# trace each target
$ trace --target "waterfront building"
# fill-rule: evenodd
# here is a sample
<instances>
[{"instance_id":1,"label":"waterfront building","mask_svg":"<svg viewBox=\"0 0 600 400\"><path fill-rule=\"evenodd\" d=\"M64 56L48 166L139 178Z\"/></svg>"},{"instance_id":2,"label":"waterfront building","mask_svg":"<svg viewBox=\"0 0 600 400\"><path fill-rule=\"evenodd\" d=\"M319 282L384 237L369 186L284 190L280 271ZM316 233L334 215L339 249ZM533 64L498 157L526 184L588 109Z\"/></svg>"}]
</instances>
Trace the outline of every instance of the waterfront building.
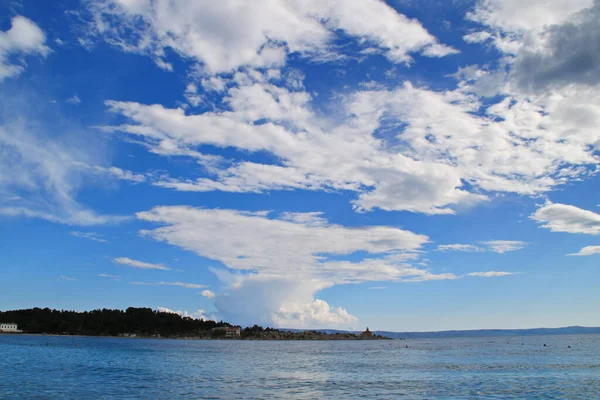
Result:
<instances>
[{"instance_id":1,"label":"waterfront building","mask_svg":"<svg viewBox=\"0 0 600 400\"><path fill-rule=\"evenodd\" d=\"M9 333L18 333L22 332L22 331L18 329L18 325L15 323L0 323L0 332Z\"/></svg>"}]
</instances>

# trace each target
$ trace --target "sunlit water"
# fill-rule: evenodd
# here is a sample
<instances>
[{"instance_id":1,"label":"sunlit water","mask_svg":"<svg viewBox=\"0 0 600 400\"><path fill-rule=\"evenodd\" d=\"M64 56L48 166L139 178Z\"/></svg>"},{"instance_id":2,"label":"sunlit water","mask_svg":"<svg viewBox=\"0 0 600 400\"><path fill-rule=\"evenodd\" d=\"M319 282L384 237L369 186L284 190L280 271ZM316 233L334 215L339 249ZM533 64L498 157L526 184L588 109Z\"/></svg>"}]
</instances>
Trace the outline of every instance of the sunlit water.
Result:
<instances>
[{"instance_id":1,"label":"sunlit water","mask_svg":"<svg viewBox=\"0 0 600 400\"><path fill-rule=\"evenodd\" d=\"M79 399L121 398L136 399L199 398L225 399L280 398L288 399L337 398L484 399L587 399L600 398L600 335L469 339L444 339L392 341L201 341L0 335L0 398Z\"/></svg>"}]
</instances>

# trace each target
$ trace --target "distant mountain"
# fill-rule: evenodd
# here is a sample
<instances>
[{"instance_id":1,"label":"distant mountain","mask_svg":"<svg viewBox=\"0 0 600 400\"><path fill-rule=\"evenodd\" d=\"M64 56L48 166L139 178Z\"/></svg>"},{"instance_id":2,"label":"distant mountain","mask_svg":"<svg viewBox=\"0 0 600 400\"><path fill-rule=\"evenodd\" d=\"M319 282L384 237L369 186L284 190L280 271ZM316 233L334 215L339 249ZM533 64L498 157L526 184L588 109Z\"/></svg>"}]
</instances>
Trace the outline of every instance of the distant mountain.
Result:
<instances>
[{"instance_id":1,"label":"distant mountain","mask_svg":"<svg viewBox=\"0 0 600 400\"><path fill-rule=\"evenodd\" d=\"M518 329L494 329L472 330L455 330L431 332L402 332L380 331L374 331L373 333L387 337L397 339L455 338L466 337L496 337L519 336L559 335L584 334L600 334L600 327L593 327L571 326L572 327L552 328ZM318 331L330 334L333 333L361 333L356 331L347 331L339 330L323 329ZM297 332L304 331L297 329L279 329Z\"/></svg>"}]
</instances>

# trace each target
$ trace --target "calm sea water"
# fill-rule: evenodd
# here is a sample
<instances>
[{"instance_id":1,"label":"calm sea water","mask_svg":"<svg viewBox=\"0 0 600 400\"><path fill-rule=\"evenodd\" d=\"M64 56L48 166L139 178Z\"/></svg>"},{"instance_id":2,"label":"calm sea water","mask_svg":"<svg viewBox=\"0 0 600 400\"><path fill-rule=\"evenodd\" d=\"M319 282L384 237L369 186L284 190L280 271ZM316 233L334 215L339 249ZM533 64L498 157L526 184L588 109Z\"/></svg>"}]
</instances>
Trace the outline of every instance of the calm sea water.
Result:
<instances>
[{"instance_id":1,"label":"calm sea water","mask_svg":"<svg viewBox=\"0 0 600 400\"><path fill-rule=\"evenodd\" d=\"M0 335L0 398L79 399L123 398L132 399L204 398L222 399L279 398L287 399L346 398L471 399L600 399L600 335L469 339L446 339L391 341L200 341Z\"/></svg>"}]
</instances>

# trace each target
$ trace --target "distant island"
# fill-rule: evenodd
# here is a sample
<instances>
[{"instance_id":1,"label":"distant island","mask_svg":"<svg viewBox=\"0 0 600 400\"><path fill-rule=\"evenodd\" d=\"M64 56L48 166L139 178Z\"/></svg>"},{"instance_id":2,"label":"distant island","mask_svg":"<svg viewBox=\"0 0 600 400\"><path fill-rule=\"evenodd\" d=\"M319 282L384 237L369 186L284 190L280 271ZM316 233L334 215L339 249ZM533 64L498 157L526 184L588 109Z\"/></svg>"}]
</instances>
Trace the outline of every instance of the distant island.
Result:
<instances>
[{"instance_id":1,"label":"distant island","mask_svg":"<svg viewBox=\"0 0 600 400\"><path fill-rule=\"evenodd\" d=\"M273 340L382 340L390 338L371 332L368 328L363 332L328 332L312 330L281 330L255 325L251 327L242 328L223 321L216 321L183 317L177 314L157 311L150 308L141 308L129 307L125 311L113 309L101 309L83 312L35 308L0 312L0 322L16 325L22 333L36 334L133 337L148 338L205 339Z\"/></svg>"},{"instance_id":2,"label":"distant island","mask_svg":"<svg viewBox=\"0 0 600 400\"><path fill-rule=\"evenodd\" d=\"M550 328L510 329L492 329L470 330L459 330L412 332L374 331L373 333L394 339L427 339L444 338L448 339L455 338L473 338L525 336L562 335L577 335L600 334L600 327L568 326L570 327ZM357 333L357 332L327 329L326 328L318 331L330 334L339 333Z\"/></svg>"}]
</instances>

